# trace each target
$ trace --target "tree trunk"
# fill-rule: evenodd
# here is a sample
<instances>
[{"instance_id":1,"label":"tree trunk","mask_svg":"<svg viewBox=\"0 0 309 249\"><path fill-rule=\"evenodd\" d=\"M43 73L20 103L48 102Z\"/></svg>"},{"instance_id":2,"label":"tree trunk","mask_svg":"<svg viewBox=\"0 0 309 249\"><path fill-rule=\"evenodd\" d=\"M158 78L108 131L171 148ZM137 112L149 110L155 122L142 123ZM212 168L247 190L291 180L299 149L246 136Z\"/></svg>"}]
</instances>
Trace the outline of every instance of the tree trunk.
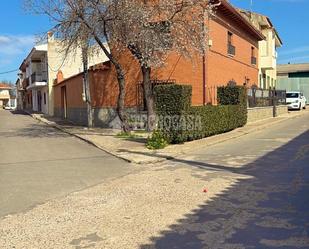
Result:
<instances>
[{"instance_id":1,"label":"tree trunk","mask_svg":"<svg viewBox=\"0 0 309 249\"><path fill-rule=\"evenodd\" d=\"M115 67L116 71L119 90L119 93L117 103L117 108L116 108L118 116L121 122L121 127L124 132L128 132L130 131L128 121L128 119L124 109L125 101L125 79L123 70L121 66L118 62L114 57L112 53L107 50L107 49L100 39L94 34L93 34L96 41L110 61Z\"/></svg>"},{"instance_id":2,"label":"tree trunk","mask_svg":"<svg viewBox=\"0 0 309 249\"><path fill-rule=\"evenodd\" d=\"M121 122L121 127L124 132L128 132L130 131L128 123L128 119L124 109L125 103L125 81L124 74L122 69L118 63L115 64L115 66L117 74L117 78L119 90L119 92L117 104L117 113Z\"/></svg>"},{"instance_id":3,"label":"tree trunk","mask_svg":"<svg viewBox=\"0 0 309 249\"><path fill-rule=\"evenodd\" d=\"M93 113L91 103L91 97L89 80L88 67L88 48L86 47L85 46L82 50L83 68L83 76L84 90L87 107L87 120L88 128L92 128L93 126Z\"/></svg>"},{"instance_id":4,"label":"tree trunk","mask_svg":"<svg viewBox=\"0 0 309 249\"><path fill-rule=\"evenodd\" d=\"M147 66L142 66L143 82L144 94L146 102L147 110L147 131L152 131L156 128L155 127L156 124L155 119L154 100L153 89L151 81L151 68Z\"/></svg>"}]
</instances>

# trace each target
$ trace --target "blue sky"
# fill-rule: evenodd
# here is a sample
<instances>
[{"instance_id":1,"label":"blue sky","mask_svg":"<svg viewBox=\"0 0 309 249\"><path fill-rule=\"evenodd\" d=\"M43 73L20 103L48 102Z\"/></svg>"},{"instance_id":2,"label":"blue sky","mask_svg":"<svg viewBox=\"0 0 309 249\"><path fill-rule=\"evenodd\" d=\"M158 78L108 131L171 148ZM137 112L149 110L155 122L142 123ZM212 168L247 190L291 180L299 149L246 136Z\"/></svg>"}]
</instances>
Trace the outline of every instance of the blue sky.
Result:
<instances>
[{"instance_id":1,"label":"blue sky","mask_svg":"<svg viewBox=\"0 0 309 249\"><path fill-rule=\"evenodd\" d=\"M15 83L17 76L17 71L9 74L1 74L3 72L18 69L22 61L29 52L29 51L33 46L35 41L35 37L46 32L49 26L49 19L41 16L29 15L24 9L23 0L0 0L0 6L1 12L0 19L0 81L5 80L9 80Z\"/></svg>"},{"instance_id":2,"label":"blue sky","mask_svg":"<svg viewBox=\"0 0 309 249\"><path fill-rule=\"evenodd\" d=\"M10 80L15 82L16 78L16 72L5 74L1 74L3 72L17 69L34 44L35 36L47 32L49 25L49 21L46 17L31 15L26 13L23 8L23 0L1 0L0 5L1 13L0 17L0 80ZM284 43L283 47L279 51L279 63L288 63L309 62L309 21L308 16L309 4L309 0L253 0L253 11L259 12L269 16L276 27ZM235 6L248 9L250 8L250 0L230 0Z\"/></svg>"},{"instance_id":3,"label":"blue sky","mask_svg":"<svg viewBox=\"0 0 309 249\"><path fill-rule=\"evenodd\" d=\"M278 50L279 55L278 62L281 64L290 62L293 63L309 62L309 21L308 16L309 4L309 0L252 0L253 3L252 10L265 15L269 17L279 33L280 36L283 41L283 47ZM251 0L230 0L234 5L246 9L250 9L251 4Z\"/></svg>"}]
</instances>

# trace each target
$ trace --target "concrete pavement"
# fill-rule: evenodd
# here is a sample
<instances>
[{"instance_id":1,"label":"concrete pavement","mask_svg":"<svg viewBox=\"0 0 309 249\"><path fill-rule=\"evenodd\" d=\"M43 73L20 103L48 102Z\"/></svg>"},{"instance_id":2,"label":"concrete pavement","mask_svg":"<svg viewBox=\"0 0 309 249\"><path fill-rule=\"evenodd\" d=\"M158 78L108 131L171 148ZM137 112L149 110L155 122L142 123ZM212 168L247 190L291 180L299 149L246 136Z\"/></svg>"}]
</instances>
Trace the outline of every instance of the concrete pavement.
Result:
<instances>
[{"instance_id":1,"label":"concrete pavement","mask_svg":"<svg viewBox=\"0 0 309 249\"><path fill-rule=\"evenodd\" d=\"M147 137L152 134L143 134L137 133L137 137L133 139L121 139L116 136L115 135L121 131L116 130L97 128L86 129L82 127L75 126L67 122L57 118L51 117L47 117L42 114L38 114L28 113L34 118L40 121L67 133L90 143L100 149L117 157L136 164L150 164L162 162L168 159L177 158L185 154L190 155L192 151L194 152L195 148L207 147L256 132L257 131L267 129L272 126L290 119L309 113L309 109L307 110L297 111L293 111L275 118L271 118L249 123L243 127L234 130L230 132L217 135L202 139L184 143L185 144L170 145L163 149L159 150L148 150L145 145L147 140Z\"/></svg>"},{"instance_id":2,"label":"concrete pavement","mask_svg":"<svg viewBox=\"0 0 309 249\"><path fill-rule=\"evenodd\" d=\"M72 192L84 189L97 184L105 182L109 179L123 176L137 169L133 165L121 160L117 159L86 143L78 139L33 120L30 116L19 113L13 114L8 111L0 110L0 218L9 214L24 212L47 200L66 195Z\"/></svg>"},{"instance_id":3,"label":"concrete pavement","mask_svg":"<svg viewBox=\"0 0 309 249\"><path fill-rule=\"evenodd\" d=\"M308 248L309 242L309 166L309 115L306 114L274 125L254 133L208 147L196 147L192 153L161 164L150 165L142 170L66 196L49 201L26 212L10 216L0 221L0 244L4 248L98 248L169 248L243 249L250 248Z\"/></svg>"}]
</instances>

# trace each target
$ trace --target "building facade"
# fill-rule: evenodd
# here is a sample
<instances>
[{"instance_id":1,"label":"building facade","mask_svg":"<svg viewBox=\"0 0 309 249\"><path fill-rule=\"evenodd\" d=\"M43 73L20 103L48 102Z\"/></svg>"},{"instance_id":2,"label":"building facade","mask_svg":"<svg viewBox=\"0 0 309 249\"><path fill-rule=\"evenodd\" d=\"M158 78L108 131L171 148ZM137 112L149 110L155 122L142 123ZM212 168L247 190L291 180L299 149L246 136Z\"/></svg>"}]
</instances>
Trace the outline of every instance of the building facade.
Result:
<instances>
[{"instance_id":1,"label":"building facade","mask_svg":"<svg viewBox=\"0 0 309 249\"><path fill-rule=\"evenodd\" d=\"M217 87L233 82L239 85L245 85L249 86L258 84L259 78L259 41L265 39L264 35L257 29L231 5L228 1L222 0L216 11L215 17L210 19L206 18L205 23L210 31L209 35L205 42L208 45L204 56L200 54L193 55L191 59L184 58L180 55L173 52L169 54L164 66L158 69L152 70L152 79L156 81L171 82L178 84L187 84L192 86L192 101L193 105L217 104L216 93ZM92 105L95 119L95 125L106 126L116 117L115 110L118 94L118 87L115 69L109 62L92 67L89 73L91 88ZM65 79L54 83L54 109L57 116L65 117L79 124L85 124L87 114L86 106L82 99L83 88L82 73L68 78L64 75ZM115 55L125 71L126 89L126 94L125 105L130 111L139 110L143 110L143 96L141 84L142 76L138 62L127 50L118 55Z\"/></svg>"},{"instance_id":2,"label":"building facade","mask_svg":"<svg viewBox=\"0 0 309 249\"><path fill-rule=\"evenodd\" d=\"M18 106L36 112L40 112L51 116L54 115L54 97L53 88L54 82L57 78L58 71L63 73L64 77L68 78L81 72L83 69L82 55L81 48L75 48L69 51L65 51L60 40L56 39L50 31L48 34L47 43L35 46L21 65L17 83L19 91ZM95 47L89 49L89 66L106 61L107 60L106 56Z\"/></svg>"},{"instance_id":3,"label":"building facade","mask_svg":"<svg viewBox=\"0 0 309 249\"><path fill-rule=\"evenodd\" d=\"M43 44L34 47L29 54L20 67L19 80L19 93L21 93L21 87L24 83L25 87L25 92L26 104L22 102L22 106L31 107L31 110L37 112L48 113L48 73L47 50L47 44ZM21 103L18 103L18 106L21 106Z\"/></svg>"},{"instance_id":4,"label":"building facade","mask_svg":"<svg viewBox=\"0 0 309 249\"><path fill-rule=\"evenodd\" d=\"M3 83L0 83L0 108L2 108L10 104L10 100L11 98L10 94L10 90L13 88L7 84Z\"/></svg>"},{"instance_id":5,"label":"building facade","mask_svg":"<svg viewBox=\"0 0 309 249\"><path fill-rule=\"evenodd\" d=\"M308 104L309 98L309 63L306 63L302 64L292 64L278 65L277 71L277 75L278 81L277 88L282 90L293 91L298 91L303 92L303 93L306 98Z\"/></svg>"},{"instance_id":6,"label":"building facade","mask_svg":"<svg viewBox=\"0 0 309 249\"><path fill-rule=\"evenodd\" d=\"M259 41L259 83L258 85L260 88L267 89L271 87L276 87L277 79L277 56L278 58L277 49L283 45L282 41L277 31L273 25L271 21L267 16L256 13L249 11L239 9L240 13L250 21L256 28L260 30L263 35L265 36L265 40Z\"/></svg>"}]
</instances>

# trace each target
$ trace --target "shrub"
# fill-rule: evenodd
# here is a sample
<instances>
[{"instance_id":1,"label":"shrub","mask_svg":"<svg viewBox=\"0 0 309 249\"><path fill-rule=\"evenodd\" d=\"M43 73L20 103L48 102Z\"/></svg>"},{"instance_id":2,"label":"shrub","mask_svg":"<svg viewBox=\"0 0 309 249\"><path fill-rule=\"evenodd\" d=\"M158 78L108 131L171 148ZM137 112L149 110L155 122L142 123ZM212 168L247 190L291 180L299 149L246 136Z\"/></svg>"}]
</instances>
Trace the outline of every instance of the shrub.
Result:
<instances>
[{"instance_id":1,"label":"shrub","mask_svg":"<svg viewBox=\"0 0 309 249\"><path fill-rule=\"evenodd\" d=\"M163 134L159 131L154 131L151 137L149 137L146 146L147 148L153 150L160 149L164 149L168 144L168 143L165 138Z\"/></svg>"},{"instance_id":2,"label":"shrub","mask_svg":"<svg viewBox=\"0 0 309 249\"><path fill-rule=\"evenodd\" d=\"M155 87L156 110L159 117L158 129L161 131L161 134L168 143L181 143L199 139L230 131L234 129L245 125L247 121L247 105L246 90L244 87L234 86L223 87L218 89L218 95L221 105L215 106L208 105L191 107L191 97L192 87L181 85L163 85Z\"/></svg>"},{"instance_id":3,"label":"shrub","mask_svg":"<svg viewBox=\"0 0 309 249\"><path fill-rule=\"evenodd\" d=\"M229 85L227 86L220 87L219 86L217 96L218 94L218 101L219 105L239 105L240 109L238 110L237 117L239 122L239 126L244 126L247 122L247 108L248 104L247 95L247 91L246 87L242 86L233 85Z\"/></svg>"},{"instance_id":4,"label":"shrub","mask_svg":"<svg viewBox=\"0 0 309 249\"><path fill-rule=\"evenodd\" d=\"M156 106L156 112L159 114L169 115L167 114L174 115L180 114L184 111L185 111L189 110L191 106L192 92L192 86L188 85L158 85L154 87L154 91Z\"/></svg>"},{"instance_id":5,"label":"shrub","mask_svg":"<svg viewBox=\"0 0 309 249\"><path fill-rule=\"evenodd\" d=\"M235 105L246 104L246 96L247 96L245 87L239 86L229 85L231 86L225 86L219 87L217 91L218 99L218 103L221 105Z\"/></svg>"}]
</instances>

